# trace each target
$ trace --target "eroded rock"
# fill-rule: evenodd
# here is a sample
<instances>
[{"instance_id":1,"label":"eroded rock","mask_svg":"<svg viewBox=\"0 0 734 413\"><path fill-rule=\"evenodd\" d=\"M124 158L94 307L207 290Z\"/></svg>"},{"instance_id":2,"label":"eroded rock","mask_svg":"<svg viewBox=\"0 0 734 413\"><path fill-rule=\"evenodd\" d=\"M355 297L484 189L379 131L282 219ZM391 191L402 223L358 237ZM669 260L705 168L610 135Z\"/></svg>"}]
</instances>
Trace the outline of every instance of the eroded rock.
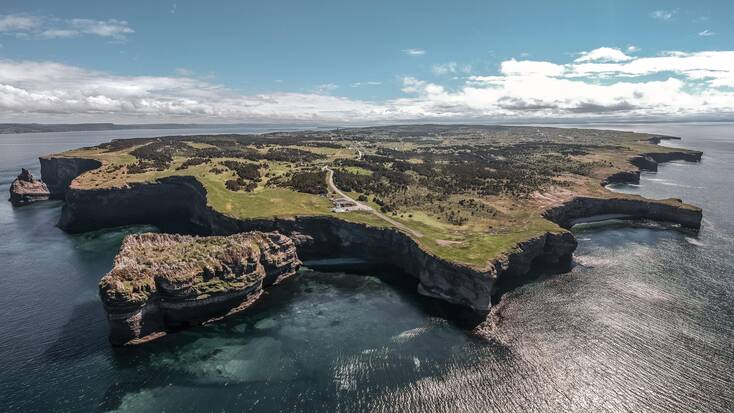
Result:
<instances>
[{"instance_id":1,"label":"eroded rock","mask_svg":"<svg viewBox=\"0 0 734 413\"><path fill-rule=\"evenodd\" d=\"M170 330L203 323L241 311L257 300L263 289L295 274L300 264L293 241L280 233L247 232L228 236L202 237L150 233L127 236L114 262L114 268L100 281L100 293L110 324L110 339L113 344L135 344L155 338Z\"/></svg>"},{"instance_id":2,"label":"eroded rock","mask_svg":"<svg viewBox=\"0 0 734 413\"><path fill-rule=\"evenodd\" d=\"M38 179L34 178L30 171L23 168L17 178L12 183L10 187L10 199L9 199L14 206L23 206L35 202L49 199L50 193L45 183Z\"/></svg>"}]
</instances>

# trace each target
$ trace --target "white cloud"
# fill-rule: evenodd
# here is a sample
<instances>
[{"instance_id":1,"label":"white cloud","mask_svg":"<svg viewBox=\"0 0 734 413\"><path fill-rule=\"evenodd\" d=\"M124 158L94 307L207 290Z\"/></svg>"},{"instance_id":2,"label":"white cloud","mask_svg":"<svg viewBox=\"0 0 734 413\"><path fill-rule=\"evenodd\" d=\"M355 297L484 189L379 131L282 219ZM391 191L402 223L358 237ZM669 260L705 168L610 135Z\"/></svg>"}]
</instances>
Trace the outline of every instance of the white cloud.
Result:
<instances>
[{"instance_id":1,"label":"white cloud","mask_svg":"<svg viewBox=\"0 0 734 413\"><path fill-rule=\"evenodd\" d=\"M675 10L657 10L650 13L650 16L655 19L662 20L666 21L672 19L675 15L679 14L677 9Z\"/></svg>"},{"instance_id":2,"label":"white cloud","mask_svg":"<svg viewBox=\"0 0 734 413\"><path fill-rule=\"evenodd\" d=\"M88 35L110 38L117 40L125 40L127 35L134 33L134 31L127 22L115 19L101 20L96 20L76 18L72 19L60 19L52 17L39 16L24 14L15 14L0 16L0 32L13 34L17 37L26 38L32 36L49 39L70 38Z\"/></svg>"},{"instance_id":3,"label":"white cloud","mask_svg":"<svg viewBox=\"0 0 734 413\"><path fill-rule=\"evenodd\" d=\"M425 81L421 81L411 76L405 76L402 80L403 84L403 88L400 90L406 93L417 93L423 89L427 83Z\"/></svg>"},{"instance_id":4,"label":"white cloud","mask_svg":"<svg viewBox=\"0 0 734 413\"><path fill-rule=\"evenodd\" d=\"M69 27L81 34L90 34L102 37L109 37L117 39L124 39L126 35L134 33L133 29L129 27L127 22L113 19L102 21L83 19L73 19L69 21Z\"/></svg>"},{"instance_id":5,"label":"white cloud","mask_svg":"<svg viewBox=\"0 0 734 413\"><path fill-rule=\"evenodd\" d=\"M403 53L409 56L422 56L426 54L426 51L422 49L412 48L408 48L410 49L406 49L402 50Z\"/></svg>"},{"instance_id":6,"label":"white cloud","mask_svg":"<svg viewBox=\"0 0 734 413\"><path fill-rule=\"evenodd\" d=\"M635 53L640 51L641 49L638 47L634 45L629 45L626 50L627 50L628 53Z\"/></svg>"},{"instance_id":7,"label":"white cloud","mask_svg":"<svg viewBox=\"0 0 734 413\"><path fill-rule=\"evenodd\" d=\"M432 72L436 75L444 75L462 73L469 74L472 70L472 66L467 64L465 65L460 65L455 62L450 62L442 64L437 64L432 66Z\"/></svg>"},{"instance_id":8,"label":"white cloud","mask_svg":"<svg viewBox=\"0 0 734 413\"><path fill-rule=\"evenodd\" d=\"M708 29L706 29L698 33L698 36L705 37L714 36L715 34L716 33Z\"/></svg>"},{"instance_id":9,"label":"white cloud","mask_svg":"<svg viewBox=\"0 0 734 413\"><path fill-rule=\"evenodd\" d=\"M356 82L351 84L350 86L353 87L372 86L377 86L382 85L383 82L379 81L367 81L363 82Z\"/></svg>"},{"instance_id":10,"label":"white cloud","mask_svg":"<svg viewBox=\"0 0 734 413\"><path fill-rule=\"evenodd\" d=\"M449 86L411 76L403 76L400 97L378 101L366 101L337 96L337 84L326 83L309 92L295 93L277 92L247 95L181 71L174 76L122 76L51 62L0 60L0 111L5 121L69 122L78 121L159 122L239 122L243 121L353 123L442 120L485 120L607 118L696 118L734 115L734 51L704 51L695 53L673 52L651 57L633 57L623 62L573 62L560 63L511 59L501 63L499 73L469 76L458 86ZM365 81L349 85L355 87L376 85L381 82Z\"/></svg>"},{"instance_id":11,"label":"white cloud","mask_svg":"<svg viewBox=\"0 0 734 413\"><path fill-rule=\"evenodd\" d=\"M671 52L661 56L637 58L631 61L622 63L586 63L573 65L568 67L568 76L574 77L585 76L628 77L637 77L663 73L672 73L692 80L705 79L699 76L702 70L709 74L707 79L711 82L719 78L727 79L734 71L734 51L707 51L693 53Z\"/></svg>"},{"instance_id":12,"label":"white cloud","mask_svg":"<svg viewBox=\"0 0 734 413\"><path fill-rule=\"evenodd\" d=\"M594 62L598 61L603 62L619 62L632 60L633 59L617 48L603 47L586 52L581 52L580 56L574 62Z\"/></svg>"},{"instance_id":13,"label":"white cloud","mask_svg":"<svg viewBox=\"0 0 734 413\"><path fill-rule=\"evenodd\" d=\"M344 98L313 93L282 93L242 95L216 84L188 77L136 76L119 76L51 62L39 62L0 60L0 111L6 119L24 119L37 118L46 121L50 119L79 120L106 119L113 121L176 121L180 122L199 121L329 121L374 120L386 117L384 106Z\"/></svg>"},{"instance_id":14,"label":"white cloud","mask_svg":"<svg viewBox=\"0 0 734 413\"><path fill-rule=\"evenodd\" d=\"M41 32L40 35L42 37L51 39L58 38L70 38L78 36L79 32L75 30L65 29L48 29Z\"/></svg>"},{"instance_id":15,"label":"white cloud","mask_svg":"<svg viewBox=\"0 0 734 413\"><path fill-rule=\"evenodd\" d=\"M6 32L27 31L32 30L40 26L41 22L40 18L35 16L22 14L16 14L14 15L0 15L0 32Z\"/></svg>"},{"instance_id":16,"label":"white cloud","mask_svg":"<svg viewBox=\"0 0 734 413\"><path fill-rule=\"evenodd\" d=\"M518 61L514 59L510 59L512 60L501 62L500 73L511 76L559 76L565 72L564 66L548 62L540 61L532 61L526 60Z\"/></svg>"},{"instance_id":17,"label":"white cloud","mask_svg":"<svg viewBox=\"0 0 734 413\"><path fill-rule=\"evenodd\" d=\"M451 73L456 73L456 70L457 66L456 62L448 62L450 63L441 64L437 64L432 66L432 72L437 75L443 75Z\"/></svg>"}]
</instances>

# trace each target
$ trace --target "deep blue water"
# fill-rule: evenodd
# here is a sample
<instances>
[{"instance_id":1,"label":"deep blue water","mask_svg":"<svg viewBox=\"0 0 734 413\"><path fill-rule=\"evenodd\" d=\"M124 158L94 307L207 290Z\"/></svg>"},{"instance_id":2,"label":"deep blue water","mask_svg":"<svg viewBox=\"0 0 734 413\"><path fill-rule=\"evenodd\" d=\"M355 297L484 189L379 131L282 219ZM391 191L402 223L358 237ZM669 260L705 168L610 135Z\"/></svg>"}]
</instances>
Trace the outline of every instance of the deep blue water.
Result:
<instances>
[{"instance_id":1,"label":"deep blue water","mask_svg":"<svg viewBox=\"0 0 734 413\"><path fill-rule=\"evenodd\" d=\"M149 345L130 349L111 348L107 342L107 326L97 292L97 281L108 269L124 234L151 228L129 228L71 236L54 227L62 204L53 201L13 210L7 201L0 204L0 411L495 411L508 412L575 411L728 412L734 410L734 130L731 124L612 126L682 136L685 140L674 144L705 151L701 164L675 162L661 166L659 173L644 173L641 185L613 188L652 197L678 197L704 207L704 225L698 236L652 225L600 224L578 226L574 269L570 273L543 278L505 295L502 305L503 320L496 343L478 341L442 316L441 308L405 289L383 281L390 276L385 269L373 269L380 277L305 270L289 282L274 289L249 312L215 325L170 335ZM0 190L4 192L22 165L38 172L37 155L107 141L110 137L176 134L178 130L0 135Z\"/></svg>"}]
</instances>

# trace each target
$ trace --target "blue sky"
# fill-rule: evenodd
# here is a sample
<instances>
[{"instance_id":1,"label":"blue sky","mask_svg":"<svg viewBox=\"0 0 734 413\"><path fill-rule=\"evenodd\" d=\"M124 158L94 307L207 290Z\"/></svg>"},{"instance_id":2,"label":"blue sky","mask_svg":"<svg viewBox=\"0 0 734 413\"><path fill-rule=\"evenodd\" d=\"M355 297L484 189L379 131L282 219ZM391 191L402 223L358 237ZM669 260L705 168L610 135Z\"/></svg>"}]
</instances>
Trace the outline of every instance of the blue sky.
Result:
<instances>
[{"instance_id":1,"label":"blue sky","mask_svg":"<svg viewBox=\"0 0 734 413\"><path fill-rule=\"evenodd\" d=\"M551 116L727 116L731 113L734 75L726 70L734 43L734 1L412 1L175 1L3 1L0 7L0 60L7 72L24 74L0 76L0 121L31 120L215 121L290 120L356 121L362 116L365 120L539 118ZM524 83L517 76L531 76L532 84L544 90L563 90L562 80L577 91L588 85L624 86L629 83L651 84L647 89L633 91L620 86L595 102L593 88L550 102L547 96L507 87ZM683 103L656 113L649 95L675 86ZM631 64L638 59L663 57L670 60L641 62L647 69L612 68L600 74L598 68L580 73L574 64ZM567 65L562 73L533 71L507 72L513 61ZM73 83L94 85L92 93L74 96ZM137 93L119 92L138 82L143 85ZM13 88L12 94L3 98L1 85ZM583 52L602 50L584 60ZM659 69L660 65L672 64L673 71ZM640 95L649 96L646 102L634 100ZM702 73L713 64L716 72ZM49 103L68 100L67 106ZM235 106L247 106L252 110L237 110ZM549 79L547 86L538 75ZM48 81L58 76L59 84Z\"/></svg>"}]
</instances>

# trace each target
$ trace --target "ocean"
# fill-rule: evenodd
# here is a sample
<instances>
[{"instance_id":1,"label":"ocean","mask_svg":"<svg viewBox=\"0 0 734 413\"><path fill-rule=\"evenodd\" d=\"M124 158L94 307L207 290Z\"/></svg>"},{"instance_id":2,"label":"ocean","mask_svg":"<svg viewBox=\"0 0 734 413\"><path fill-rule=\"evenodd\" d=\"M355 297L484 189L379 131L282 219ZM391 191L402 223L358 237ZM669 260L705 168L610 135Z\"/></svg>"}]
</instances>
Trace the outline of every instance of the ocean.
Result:
<instances>
[{"instance_id":1,"label":"ocean","mask_svg":"<svg viewBox=\"0 0 734 413\"><path fill-rule=\"evenodd\" d=\"M495 341L487 342L473 337L435 302L417 295L387 268L373 267L358 274L303 269L294 279L273 289L249 311L211 326L190 329L135 348L112 348L107 341L107 321L96 291L99 278L108 271L123 237L128 233L155 230L149 227L128 227L70 236L54 226L61 212L61 201L51 201L20 208L0 203L0 412L66 411L259 411L399 411L422 412L467 411L526 412L729 412L734 410L734 124L687 124L592 125L598 127L668 134L685 138L667 144L704 151L702 163L673 162L661 165L657 173L643 172L640 185L618 185L610 189L657 198L677 197L704 208L704 222L698 235L648 223L609 222L581 225L574 229L579 244L570 273L543 277L503 295L501 304L502 321ZM0 189L6 196L9 184L24 166L39 176L38 155L104 142L114 137L196 134L206 131L138 130L0 135ZM230 133L251 130L211 130Z\"/></svg>"}]
</instances>

